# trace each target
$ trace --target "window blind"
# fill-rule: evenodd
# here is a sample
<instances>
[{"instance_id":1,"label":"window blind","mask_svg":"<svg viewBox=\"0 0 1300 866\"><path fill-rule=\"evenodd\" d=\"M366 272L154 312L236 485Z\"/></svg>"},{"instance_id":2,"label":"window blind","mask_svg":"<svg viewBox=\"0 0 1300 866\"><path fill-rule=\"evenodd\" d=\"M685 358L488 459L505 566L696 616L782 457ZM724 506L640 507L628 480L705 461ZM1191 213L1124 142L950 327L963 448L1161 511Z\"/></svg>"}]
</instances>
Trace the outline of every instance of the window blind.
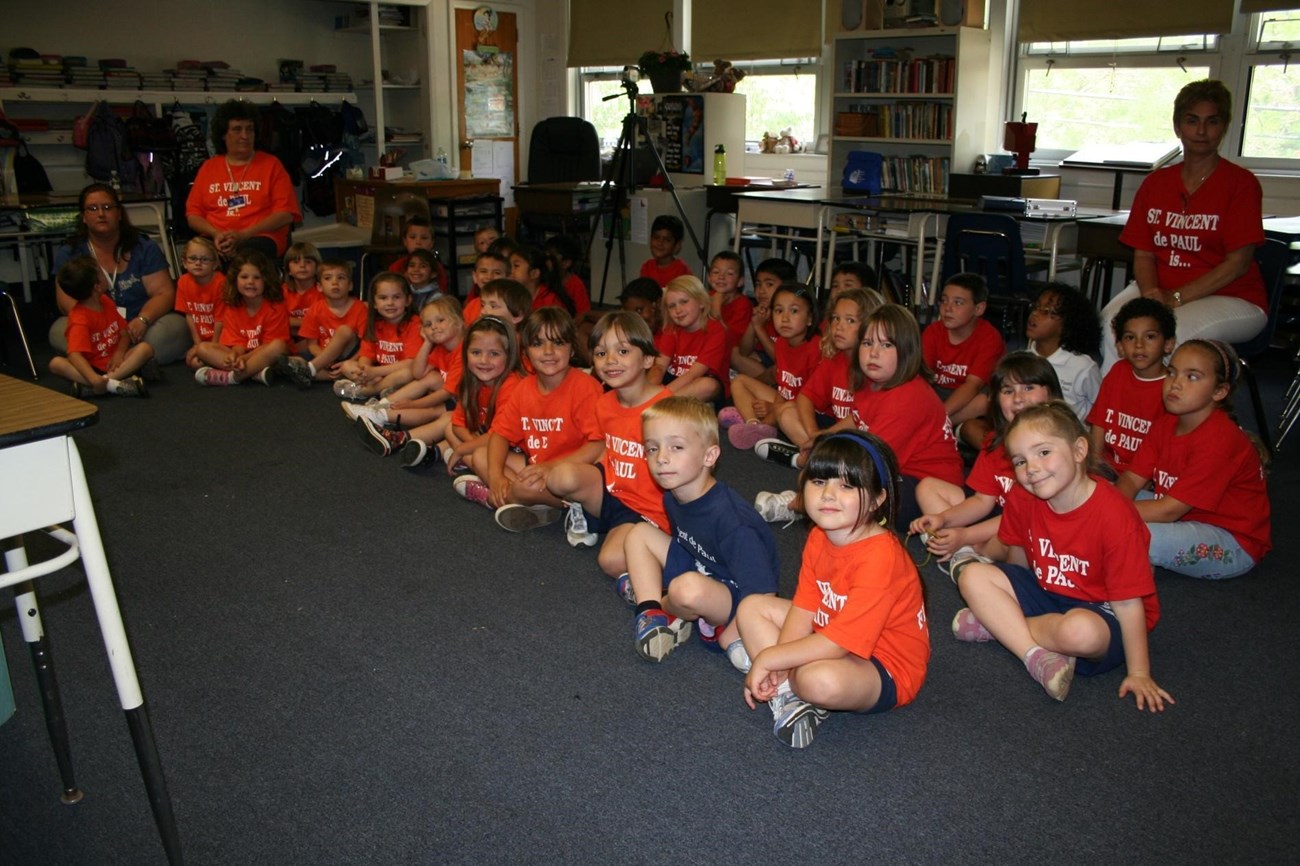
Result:
<instances>
[{"instance_id":1,"label":"window blind","mask_svg":"<svg viewBox=\"0 0 1300 866\"><path fill-rule=\"evenodd\" d=\"M820 57L822 48L822 0L746 0L742 4L731 0L692 0L691 29L692 59L698 63L711 63L714 59L737 60Z\"/></svg>"},{"instance_id":2,"label":"window blind","mask_svg":"<svg viewBox=\"0 0 1300 866\"><path fill-rule=\"evenodd\" d=\"M1295 0L1240 0L1240 11L1244 14L1277 11L1287 11L1300 9L1300 4Z\"/></svg>"},{"instance_id":3,"label":"window blind","mask_svg":"<svg viewBox=\"0 0 1300 866\"><path fill-rule=\"evenodd\" d=\"M1162 0L1090 0L1086 3L1063 2L1059 0L1021 0L1018 38L1020 42L1039 42L1169 36L1189 34L1228 34L1233 27L1234 0L1183 0L1175 5Z\"/></svg>"},{"instance_id":4,"label":"window blind","mask_svg":"<svg viewBox=\"0 0 1300 866\"><path fill-rule=\"evenodd\" d=\"M664 14L672 11L672 0L639 0L635 3L611 3L607 0L569 0L569 38L567 67L636 65L641 53L667 47Z\"/></svg>"}]
</instances>

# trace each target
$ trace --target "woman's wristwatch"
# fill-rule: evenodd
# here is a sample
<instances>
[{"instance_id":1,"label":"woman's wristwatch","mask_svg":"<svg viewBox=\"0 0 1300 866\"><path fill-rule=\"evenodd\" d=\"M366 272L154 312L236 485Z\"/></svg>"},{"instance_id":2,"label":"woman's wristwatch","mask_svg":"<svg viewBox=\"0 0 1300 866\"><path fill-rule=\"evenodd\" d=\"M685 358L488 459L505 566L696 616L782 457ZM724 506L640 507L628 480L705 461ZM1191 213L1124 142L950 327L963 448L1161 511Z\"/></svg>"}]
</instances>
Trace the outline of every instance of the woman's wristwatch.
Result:
<instances>
[{"instance_id":1,"label":"woman's wristwatch","mask_svg":"<svg viewBox=\"0 0 1300 866\"><path fill-rule=\"evenodd\" d=\"M1173 291L1171 294L1174 302L1174 306L1177 307L1181 306L1182 301L1181 292L1179 291Z\"/></svg>"},{"instance_id":2,"label":"woman's wristwatch","mask_svg":"<svg viewBox=\"0 0 1300 866\"><path fill-rule=\"evenodd\" d=\"M147 316L142 313L136 316L136 318L144 322L146 327L147 328L151 326L152 322Z\"/></svg>"}]
</instances>

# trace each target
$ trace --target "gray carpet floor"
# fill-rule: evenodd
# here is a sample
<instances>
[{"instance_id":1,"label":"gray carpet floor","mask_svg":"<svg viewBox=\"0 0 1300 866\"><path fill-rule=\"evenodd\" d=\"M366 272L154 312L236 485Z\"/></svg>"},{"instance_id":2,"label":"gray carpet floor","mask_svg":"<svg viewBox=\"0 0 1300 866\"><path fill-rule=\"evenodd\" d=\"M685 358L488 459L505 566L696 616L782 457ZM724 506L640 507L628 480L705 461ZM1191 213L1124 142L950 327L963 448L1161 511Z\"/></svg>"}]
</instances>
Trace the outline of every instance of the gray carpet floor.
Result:
<instances>
[{"instance_id":1,"label":"gray carpet floor","mask_svg":"<svg viewBox=\"0 0 1300 866\"><path fill-rule=\"evenodd\" d=\"M1064 705L1049 700L1005 650L952 640L947 625L961 604L953 585L932 565L925 567L934 650L926 686L912 706L877 717L831 716L809 749L794 752L772 737L770 712L745 708L739 675L693 640L657 667L634 653L631 614L596 567L594 552L569 549L558 524L521 536L499 531L486 511L457 498L439 470L408 472L365 451L327 389L202 389L173 367L148 401L102 400L100 422L78 436L189 862L196 864L525 863L1279 863L1300 861L1300 701L1296 670L1297 535L1288 525L1298 508L1296 441L1278 459L1271 478L1276 549L1251 576L1217 585L1158 573L1163 619L1151 639L1154 673L1178 703L1158 716L1116 698L1120 672L1077 682ZM53 641L84 802L63 807L31 669L11 605L0 608L0 629L20 709L0 730L0 864L135 864L164 860L81 574L76 566L41 580L45 623ZM793 473L726 447L719 476L746 495L793 486ZM804 532L797 526L777 530L784 595L793 590ZM1274 402L1290 370L1280 354L1269 370Z\"/></svg>"}]
</instances>

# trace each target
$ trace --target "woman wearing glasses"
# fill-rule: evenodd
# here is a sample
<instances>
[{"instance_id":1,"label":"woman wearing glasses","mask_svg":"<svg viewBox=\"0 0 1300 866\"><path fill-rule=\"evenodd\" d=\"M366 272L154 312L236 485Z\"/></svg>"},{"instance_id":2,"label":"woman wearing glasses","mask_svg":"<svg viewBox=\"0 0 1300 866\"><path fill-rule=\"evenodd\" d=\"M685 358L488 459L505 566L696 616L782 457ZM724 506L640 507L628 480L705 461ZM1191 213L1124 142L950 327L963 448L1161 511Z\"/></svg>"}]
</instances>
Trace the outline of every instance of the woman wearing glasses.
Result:
<instances>
[{"instance_id":1,"label":"woman wearing glasses","mask_svg":"<svg viewBox=\"0 0 1300 866\"><path fill-rule=\"evenodd\" d=\"M94 183L80 192L76 232L66 245L55 251L54 272L75 256L88 255L95 259L104 274L110 296L127 321L128 338L134 343L145 341L153 347L155 360L162 365L182 358L190 343L184 318L174 313L175 287L161 248L131 225L116 191L106 184ZM56 283L56 301L62 315L51 327L49 338L51 347L61 353L66 351L67 312L77 303Z\"/></svg>"},{"instance_id":2,"label":"woman wearing glasses","mask_svg":"<svg viewBox=\"0 0 1300 866\"><path fill-rule=\"evenodd\" d=\"M1231 95L1221 81L1206 79L1183 86L1174 103L1173 128L1182 145L1183 161L1148 174L1137 192L1120 242L1134 248L1134 282L1108 303L1101 316L1107 328L1122 305L1140 295L1163 302L1176 315L1178 343L1197 338L1242 342L1256 336L1267 322L1267 298L1263 279L1253 256L1255 247L1265 241L1262 223L1262 187L1253 173L1219 156L1219 149L1231 118ZM1117 360L1116 347L1110 339L1103 340L1103 374Z\"/></svg>"}]
</instances>

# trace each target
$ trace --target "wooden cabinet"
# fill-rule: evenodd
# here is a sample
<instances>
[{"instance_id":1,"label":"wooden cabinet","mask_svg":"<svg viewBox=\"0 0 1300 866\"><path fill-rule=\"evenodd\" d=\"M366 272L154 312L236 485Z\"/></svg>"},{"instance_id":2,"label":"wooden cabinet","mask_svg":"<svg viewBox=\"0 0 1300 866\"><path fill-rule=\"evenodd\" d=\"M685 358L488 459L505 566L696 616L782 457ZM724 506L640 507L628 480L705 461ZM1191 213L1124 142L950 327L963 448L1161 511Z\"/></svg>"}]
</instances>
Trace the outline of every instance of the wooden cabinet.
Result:
<instances>
[{"instance_id":1,"label":"wooden cabinet","mask_svg":"<svg viewBox=\"0 0 1300 866\"><path fill-rule=\"evenodd\" d=\"M839 187L850 151L874 151L883 155L883 191L929 194L946 194L949 173L970 171L977 155L986 150L991 139L991 105L997 102L989 72L990 35L987 30L965 27L919 28L848 32L833 38L832 127L827 186Z\"/></svg>"}]
</instances>

